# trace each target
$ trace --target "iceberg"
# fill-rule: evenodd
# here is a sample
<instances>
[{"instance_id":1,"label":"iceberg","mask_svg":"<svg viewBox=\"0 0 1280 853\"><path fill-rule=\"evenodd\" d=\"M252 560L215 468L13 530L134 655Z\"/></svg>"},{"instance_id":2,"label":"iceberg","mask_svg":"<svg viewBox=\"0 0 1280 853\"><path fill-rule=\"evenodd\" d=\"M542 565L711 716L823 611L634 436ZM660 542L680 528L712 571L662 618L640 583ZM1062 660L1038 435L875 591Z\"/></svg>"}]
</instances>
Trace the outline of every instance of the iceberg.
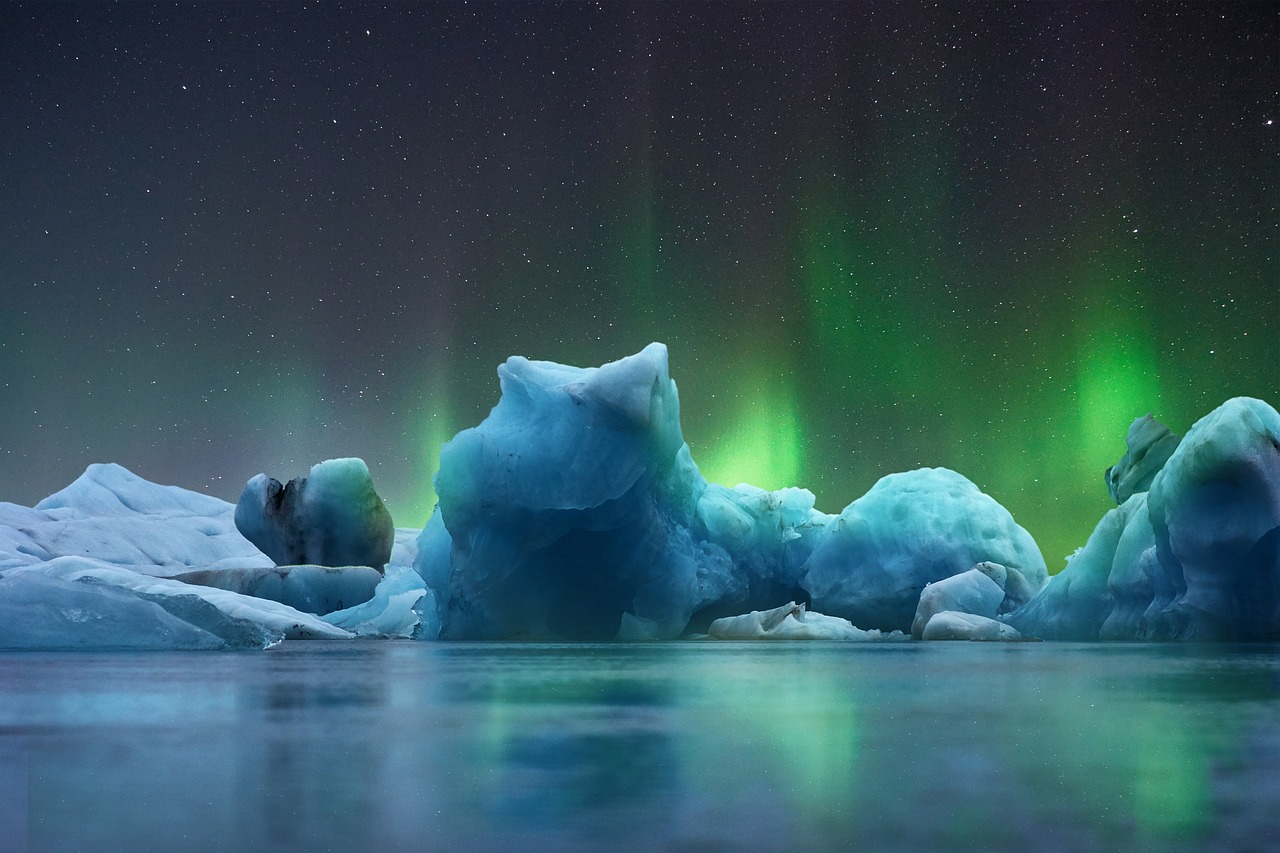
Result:
<instances>
[{"instance_id":1,"label":"iceberg","mask_svg":"<svg viewBox=\"0 0 1280 853\"><path fill-rule=\"evenodd\" d=\"M766 611L754 611L742 615L717 619L709 626L708 635L711 639L730 640L830 640L864 642L907 639L902 632L885 633L877 630L862 631L847 620L808 611L803 603L790 602L784 606Z\"/></svg>"},{"instance_id":2,"label":"iceberg","mask_svg":"<svg viewBox=\"0 0 1280 853\"><path fill-rule=\"evenodd\" d=\"M228 648L226 640L170 613L158 604L123 590L99 583L73 581L28 570L14 570L0 577L0 649L43 650L200 650Z\"/></svg>"},{"instance_id":3,"label":"iceberg","mask_svg":"<svg viewBox=\"0 0 1280 853\"><path fill-rule=\"evenodd\" d=\"M579 368L513 357L498 369L502 396L483 424L460 433L443 448L436 480L440 521L425 527L415 566L439 599L441 636L448 639L659 639L677 637L690 626L755 605L773 606L796 596L799 570L805 555L805 535L822 516L812 510L812 495L796 489L776 493L709 485L696 468L681 435L677 389L668 375L666 347L654 343L638 354L597 368Z\"/></svg>"},{"instance_id":4,"label":"iceberg","mask_svg":"<svg viewBox=\"0 0 1280 853\"><path fill-rule=\"evenodd\" d=\"M1107 472L1107 488L1118 501L1060 575L1050 580L1036 542L997 501L956 471L933 467L888 475L834 516L818 511L812 491L710 483L702 476L681 433L677 392L664 345L652 344L639 353L599 367L582 368L513 357L498 368L501 396L486 419L444 445L435 482L439 503L422 531L394 527L361 459L325 460L285 487L261 474L248 483L238 505L143 479L117 465L92 465L70 486L29 508L0 503L0 648L264 648L287 638L650 640L689 636L868 639L908 632L920 639L1222 639L1280 639L1280 414L1259 399L1235 398L1200 420L1181 440L1148 415L1133 422L1123 458Z\"/></svg>"},{"instance_id":5,"label":"iceberg","mask_svg":"<svg viewBox=\"0 0 1280 853\"><path fill-rule=\"evenodd\" d=\"M815 510L813 493L797 487L769 492L743 483L731 488L704 480L681 436L677 388L668 375L668 353L657 343L637 354L598 368L580 368L513 357L498 369L502 397L483 424L460 433L443 448L435 484L440 511L419 538L416 568L435 598L443 639L660 639L704 631L715 619L801 600L862 627L909 631L921 588L990 560L1015 568L1035 592L1048 575L1033 540L1000 505L959 474L940 468L890 476L836 517Z\"/></svg>"},{"instance_id":6,"label":"iceberg","mask_svg":"<svg viewBox=\"0 0 1280 853\"><path fill-rule=\"evenodd\" d=\"M161 574L185 568L264 567L272 562L237 531L232 518L236 506L225 501L172 486L155 485L117 464L93 464L73 483L29 508L0 502L0 569L36 564L64 556L90 557L117 566L126 566L143 573Z\"/></svg>"},{"instance_id":7,"label":"iceberg","mask_svg":"<svg viewBox=\"0 0 1280 853\"><path fill-rule=\"evenodd\" d=\"M963 573L952 576L926 586L920 595L911 630L912 639L921 639L928 624L935 615L942 612L960 612L989 619L994 619L1004 598L1005 592L994 579L979 569L975 568Z\"/></svg>"},{"instance_id":8,"label":"iceberg","mask_svg":"<svg viewBox=\"0 0 1280 853\"><path fill-rule=\"evenodd\" d=\"M391 565L369 600L349 608L326 614L323 620L357 636L369 638L437 639L438 625L432 630L430 623L424 627L420 602L424 597L430 599L427 603L429 617L434 611L434 595L426 587L421 577L409 566Z\"/></svg>"},{"instance_id":9,"label":"iceberg","mask_svg":"<svg viewBox=\"0 0 1280 853\"><path fill-rule=\"evenodd\" d=\"M829 524L808 558L803 584L815 609L847 619L860 627L910 631L922 590L929 584L971 569L976 563L991 562L1014 569L1037 590L1048 580L1044 559L1030 534L1016 523L1007 510L962 475L945 468L927 468L885 476Z\"/></svg>"},{"instance_id":10,"label":"iceberg","mask_svg":"<svg viewBox=\"0 0 1280 853\"><path fill-rule=\"evenodd\" d=\"M180 488L153 484L120 466L94 464L72 484L30 508L0 503L0 648L208 649L213 648L266 648L288 638L347 638L353 634L270 598L282 599L320 610L330 610L372 597L381 575L369 568L340 572L314 567L279 570L235 529L233 504Z\"/></svg>"},{"instance_id":11,"label":"iceberg","mask_svg":"<svg viewBox=\"0 0 1280 853\"><path fill-rule=\"evenodd\" d=\"M262 646L273 645L281 639L348 639L350 634L323 621L314 615L301 612L283 604L226 590L187 584L174 580L146 575L83 558L63 557L38 566L14 571L32 571L71 581L88 581L123 589L156 603L175 616L203 628L235 645L257 645L259 634L265 638ZM255 638L246 641L247 634Z\"/></svg>"},{"instance_id":12,"label":"iceberg","mask_svg":"<svg viewBox=\"0 0 1280 853\"><path fill-rule=\"evenodd\" d=\"M1280 640L1280 414L1265 402L1251 398L1233 398L1195 423L1152 479L1149 490L1136 492L1104 516L1086 543L1030 603L1010 614L1007 621L1023 633L1049 639L1090 640Z\"/></svg>"},{"instance_id":13,"label":"iceberg","mask_svg":"<svg viewBox=\"0 0 1280 853\"><path fill-rule=\"evenodd\" d=\"M38 575L73 584L44 587L55 596L49 607L65 613L75 610L86 624L117 626L112 635L118 639L112 647L145 647L158 636L154 618L139 621L141 636L136 646L127 643L127 616L120 603L128 598L153 604L176 619L205 632L224 648L266 648L286 639L349 639L353 634L286 605L225 590L187 584L175 580L147 575L84 557L59 557L43 564L7 570L1 578L26 591L37 589L25 576ZM188 645L191 637L180 637L171 648L196 648L208 646ZM77 593L89 589L104 593L92 601ZM62 601L72 589L71 605ZM139 608L132 605L125 609L136 614ZM72 638L80 636L76 631L71 631ZM172 627L165 619L162 624Z\"/></svg>"},{"instance_id":14,"label":"iceberg","mask_svg":"<svg viewBox=\"0 0 1280 853\"><path fill-rule=\"evenodd\" d=\"M681 447L676 390L667 373L665 347L651 346L640 354L599 368L583 369L513 357L498 369L503 397L481 425L461 432L443 447L435 483L441 518L451 544L444 638L511 638L606 639L618 635L624 613L651 638L671 638L683 631L702 596L699 573L726 574L732 567L701 559L687 527L691 496L676 494L687 478L680 477ZM420 540L419 562L432 557Z\"/></svg>"},{"instance_id":15,"label":"iceberg","mask_svg":"<svg viewBox=\"0 0 1280 853\"><path fill-rule=\"evenodd\" d=\"M928 524L882 529L873 524L850 536L849 521L878 513L884 485L837 517L820 512L810 491L709 483L700 473L680 430L678 396L664 345L654 343L637 354L599 367L581 368L514 357L498 368L502 396L486 420L444 445L436 478L437 510L421 532L395 529L361 459L327 460L285 486L261 474L249 481L237 506L143 480L116 466L94 466L76 483L33 508L1 506L0 566L56 568L63 557L93 558L95 571L80 576L155 597L161 588L138 591L136 577L153 576L176 586L160 604L198 600L217 609L216 591L246 601L295 604L288 612L328 613L327 628L350 635L456 639L665 639L706 631L715 620L794 602L839 605L859 583L881 597L879 608L896 595L908 595L877 628L907 630L922 586L990 559L1015 568L1033 587L1044 573L1038 550L1000 507L953 471L914 472L886 482L928 483L913 499L948 504L939 516L964 528L927 541L920 561L903 560ZM326 573L334 565L389 568L380 582L357 572ZM869 583L866 561L874 553L884 557L878 580Z\"/></svg>"},{"instance_id":16,"label":"iceberg","mask_svg":"<svg viewBox=\"0 0 1280 853\"><path fill-rule=\"evenodd\" d=\"M996 619L1027 603L1038 590L1020 571L988 561L980 563L969 571L927 585L920 596L910 634L915 639L922 639L933 617L941 612L961 613L985 619Z\"/></svg>"},{"instance_id":17,"label":"iceberg","mask_svg":"<svg viewBox=\"0 0 1280 853\"><path fill-rule=\"evenodd\" d=\"M395 535L392 517L374 488L366 463L358 458L329 459L312 467L309 476L291 479L287 485L260 473L248 481L235 509L235 527L278 565L313 564L330 567L365 565L381 571L391 558Z\"/></svg>"}]
</instances>

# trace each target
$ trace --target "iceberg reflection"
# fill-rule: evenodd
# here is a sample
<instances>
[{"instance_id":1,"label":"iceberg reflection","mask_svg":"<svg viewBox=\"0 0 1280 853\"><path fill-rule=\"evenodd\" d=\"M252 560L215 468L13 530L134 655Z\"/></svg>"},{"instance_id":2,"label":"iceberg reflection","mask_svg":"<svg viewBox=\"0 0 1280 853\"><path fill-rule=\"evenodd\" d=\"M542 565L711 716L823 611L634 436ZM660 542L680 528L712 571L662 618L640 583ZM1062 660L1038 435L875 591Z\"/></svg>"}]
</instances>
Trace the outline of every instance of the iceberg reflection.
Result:
<instances>
[{"instance_id":1,"label":"iceberg reflection","mask_svg":"<svg viewBox=\"0 0 1280 853\"><path fill-rule=\"evenodd\" d=\"M159 850L278 849L759 849L763 839L784 839L794 849L1065 850L1179 850L1266 849L1278 836L1280 661L1273 646L751 643L461 644L456 643L289 644L265 654L2 654L0 662L0 779L28 778L31 849Z\"/></svg>"}]
</instances>

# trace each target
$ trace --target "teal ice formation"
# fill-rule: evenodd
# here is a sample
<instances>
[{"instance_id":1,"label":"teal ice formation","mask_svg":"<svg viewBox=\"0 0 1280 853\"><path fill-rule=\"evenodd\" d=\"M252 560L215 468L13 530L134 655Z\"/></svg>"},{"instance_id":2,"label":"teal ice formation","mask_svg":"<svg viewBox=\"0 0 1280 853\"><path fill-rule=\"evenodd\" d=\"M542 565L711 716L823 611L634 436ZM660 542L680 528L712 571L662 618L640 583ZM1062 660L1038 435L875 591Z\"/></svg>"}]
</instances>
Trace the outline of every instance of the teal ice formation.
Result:
<instances>
[{"instance_id":1,"label":"teal ice formation","mask_svg":"<svg viewBox=\"0 0 1280 853\"><path fill-rule=\"evenodd\" d=\"M1133 422L1126 453L1101 482L1117 503L1062 572L1050 579L1036 543L1001 505L960 474L940 467L890 474L835 516L817 511L811 491L711 484L702 476L681 435L678 397L663 345L653 343L638 354L592 369L514 357L498 368L502 397L486 419L444 445L435 482L439 504L423 530L394 529L363 461L327 460L285 486L261 474L248 483L238 505L142 479L118 465L93 465L74 483L31 508L0 503L0 648L267 648L285 639L376 638L515 640L819 639L853 641L985 640L1279 640L1280 636L1280 414L1259 399L1233 398L1197 422L1181 440L1149 416Z\"/></svg>"},{"instance_id":2,"label":"teal ice formation","mask_svg":"<svg viewBox=\"0 0 1280 853\"><path fill-rule=\"evenodd\" d=\"M260 473L248 482L236 507L235 524L242 534L278 565L318 564L326 566L366 566L381 571L390 559L394 538L393 519L376 492L366 464L361 459L337 459L314 465L308 477L293 478L284 486L277 480Z\"/></svg>"},{"instance_id":3,"label":"teal ice formation","mask_svg":"<svg viewBox=\"0 0 1280 853\"><path fill-rule=\"evenodd\" d=\"M1105 515L1085 544L1034 600L1010 615L1009 623L1019 630L1047 639L1092 640L1125 639L1280 640L1280 414L1259 399L1234 398L1199 420L1179 442L1143 418L1133 424L1124 461L1109 472L1109 482L1126 481L1124 467L1158 469L1135 478L1132 494L1113 490L1113 498L1124 500Z\"/></svg>"}]
</instances>

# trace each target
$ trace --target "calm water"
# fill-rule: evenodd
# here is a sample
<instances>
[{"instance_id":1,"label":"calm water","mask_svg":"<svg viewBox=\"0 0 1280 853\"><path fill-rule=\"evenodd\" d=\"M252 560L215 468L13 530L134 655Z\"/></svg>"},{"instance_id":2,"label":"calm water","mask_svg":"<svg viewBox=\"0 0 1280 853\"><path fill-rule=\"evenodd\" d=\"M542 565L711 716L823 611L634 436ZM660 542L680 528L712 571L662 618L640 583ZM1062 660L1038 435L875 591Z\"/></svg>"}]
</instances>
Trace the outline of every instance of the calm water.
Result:
<instances>
[{"instance_id":1,"label":"calm water","mask_svg":"<svg viewBox=\"0 0 1280 853\"><path fill-rule=\"evenodd\" d=\"M0 653L0 848L37 851L388 850L1051 850L1280 850L1280 647L1274 646L715 643L560 645L293 642L265 653Z\"/></svg>"}]
</instances>

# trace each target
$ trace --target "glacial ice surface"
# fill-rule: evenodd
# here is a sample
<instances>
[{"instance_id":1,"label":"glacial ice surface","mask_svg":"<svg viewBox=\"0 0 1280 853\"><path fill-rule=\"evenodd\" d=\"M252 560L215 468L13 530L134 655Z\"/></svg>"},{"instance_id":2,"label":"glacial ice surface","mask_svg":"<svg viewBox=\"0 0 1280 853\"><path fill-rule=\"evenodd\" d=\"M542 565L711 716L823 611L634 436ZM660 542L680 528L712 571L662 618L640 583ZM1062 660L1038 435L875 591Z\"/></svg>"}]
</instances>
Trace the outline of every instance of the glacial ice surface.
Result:
<instances>
[{"instance_id":1,"label":"glacial ice surface","mask_svg":"<svg viewBox=\"0 0 1280 853\"><path fill-rule=\"evenodd\" d=\"M1015 641L1024 639L1020 633L1010 625L992 618L968 612L945 610L932 615L923 629L920 639L927 641L958 640Z\"/></svg>"},{"instance_id":2,"label":"glacial ice surface","mask_svg":"<svg viewBox=\"0 0 1280 853\"><path fill-rule=\"evenodd\" d=\"M323 621L318 617L271 600L257 598L232 591L185 583L167 578L146 575L89 558L61 557L46 563L7 571L5 578L24 572L34 572L61 579L101 584L133 593L142 599L154 602L173 615L221 638L231 647L265 647L284 639L338 639L351 637L349 633Z\"/></svg>"},{"instance_id":3,"label":"glacial ice surface","mask_svg":"<svg viewBox=\"0 0 1280 853\"><path fill-rule=\"evenodd\" d=\"M617 635L623 611L643 619L656 636L675 636L683 629L696 588L695 564L686 551L671 547L659 494L680 445L665 409L675 410L675 388L666 374L665 360L649 351L598 369L582 369L513 357L498 369L503 397L481 425L461 432L443 447L435 482L442 520L451 542L446 638L601 638ZM419 543L419 562L432 557Z\"/></svg>"},{"instance_id":4,"label":"glacial ice surface","mask_svg":"<svg viewBox=\"0 0 1280 853\"><path fill-rule=\"evenodd\" d=\"M76 481L30 508L0 502L0 569L40 563L62 556L82 556L145 573L167 573L187 567L217 568L270 566L272 562L237 531L232 520L234 504L173 486L156 485L115 464L92 464Z\"/></svg>"},{"instance_id":5,"label":"glacial ice surface","mask_svg":"<svg viewBox=\"0 0 1280 853\"><path fill-rule=\"evenodd\" d=\"M410 566L390 565L368 601L341 610L328 613L323 617L326 622L348 631L357 636L371 638L437 639L439 626L424 625L422 617L423 599L429 599L425 604L429 617L434 614L434 593L427 589L421 577Z\"/></svg>"},{"instance_id":6,"label":"glacial ice surface","mask_svg":"<svg viewBox=\"0 0 1280 853\"><path fill-rule=\"evenodd\" d=\"M1003 589L989 574L975 568L928 585L921 593L910 633L914 639L921 639L925 628L935 614L946 611L960 612L992 619L996 617L1005 594Z\"/></svg>"},{"instance_id":7,"label":"glacial ice surface","mask_svg":"<svg viewBox=\"0 0 1280 853\"><path fill-rule=\"evenodd\" d=\"M308 565L265 568L196 569L167 576L185 583L228 590L257 598L279 602L304 612L321 615L356 606L372 599L383 575L376 570L366 566L332 567Z\"/></svg>"},{"instance_id":8,"label":"glacial ice surface","mask_svg":"<svg viewBox=\"0 0 1280 853\"><path fill-rule=\"evenodd\" d=\"M88 580L74 581L30 570L10 570L0 577L0 649L85 650L129 649L138 650L180 650L219 649L229 646L225 640L170 613L158 604L116 587Z\"/></svg>"},{"instance_id":9,"label":"glacial ice surface","mask_svg":"<svg viewBox=\"0 0 1280 853\"><path fill-rule=\"evenodd\" d=\"M773 492L708 484L698 471L681 436L677 388L669 377L666 347L654 343L638 354L597 368L579 368L513 357L498 369L502 398L482 424L460 433L443 448L436 480L441 527L424 529L416 567L439 597L443 638L659 639L679 636L690 624L707 625L712 618L795 599L803 562L825 516L813 509L813 495L799 488Z\"/></svg>"}]
</instances>

